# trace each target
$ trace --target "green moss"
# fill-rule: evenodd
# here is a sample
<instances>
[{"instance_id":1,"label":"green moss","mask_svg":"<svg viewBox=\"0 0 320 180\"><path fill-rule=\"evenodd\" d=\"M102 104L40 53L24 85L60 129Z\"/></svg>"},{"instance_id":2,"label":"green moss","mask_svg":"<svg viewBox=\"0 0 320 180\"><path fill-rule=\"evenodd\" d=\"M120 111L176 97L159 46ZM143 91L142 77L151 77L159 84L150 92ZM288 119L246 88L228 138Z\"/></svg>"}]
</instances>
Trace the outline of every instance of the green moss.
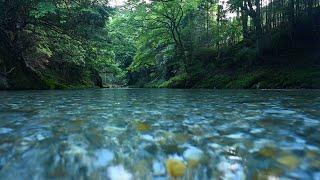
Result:
<instances>
[{"instance_id":1,"label":"green moss","mask_svg":"<svg viewBox=\"0 0 320 180\"><path fill-rule=\"evenodd\" d=\"M266 88L270 89L277 88L320 88L320 71L317 69L277 69L279 70L274 69L264 74L262 80L261 78L260 88Z\"/></svg>"},{"instance_id":2,"label":"green moss","mask_svg":"<svg viewBox=\"0 0 320 180\"><path fill-rule=\"evenodd\" d=\"M47 72L42 76L42 80L43 80L45 85L45 89L80 89L94 87L94 85L88 81L86 81L79 83L73 83L67 82L57 75L54 74L56 73L51 73Z\"/></svg>"},{"instance_id":3,"label":"green moss","mask_svg":"<svg viewBox=\"0 0 320 180\"><path fill-rule=\"evenodd\" d=\"M204 80L199 82L196 86L198 88L217 88L219 89L226 88L226 86L231 80L230 76L226 75L215 75L212 77L210 77Z\"/></svg>"},{"instance_id":4,"label":"green moss","mask_svg":"<svg viewBox=\"0 0 320 180\"><path fill-rule=\"evenodd\" d=\"M53 74L52 74L48 72L44 74L43 73L42 77L41 77L44 82L45 85L47 89L66 89L68 86L59 82L58 77Z\"/></svg>"},{"instance_id":5,"label":"green moss","mask_svg":"<svg viewBox=\"0 0 320 180\"><path fill-rule=\"evenodd\" d=\"M174 77L173 77L167 81L164 82L157 87L162 88L184 88L187 82L187 75L185 74L182 74L178 75Z\"/></svg>"},{"instance_id":6,"label":"green moss","mask_svg":"<svg viewBox=\"0 0 320 180\"><path fill-rule=\"evenodd\" d=\"M227 88L234 89L242 89L255 88L255 84L256 86L260 81L263 76L264 73L258 72L252 72L254 73L243 74L242 73L240 77L237 77L226 85Z\"/></svg>"},{"instance_id":7,"label":"green moss","mask_svg":"<svg viewBox=\"0 0 320 180\"><path fill-rule=\"evenodd\" d=\"M154 81L147 83L142 87L146 88L157 88L161 86L161 84L165 81L154 80Z\"/></svg>"}]
</instances>

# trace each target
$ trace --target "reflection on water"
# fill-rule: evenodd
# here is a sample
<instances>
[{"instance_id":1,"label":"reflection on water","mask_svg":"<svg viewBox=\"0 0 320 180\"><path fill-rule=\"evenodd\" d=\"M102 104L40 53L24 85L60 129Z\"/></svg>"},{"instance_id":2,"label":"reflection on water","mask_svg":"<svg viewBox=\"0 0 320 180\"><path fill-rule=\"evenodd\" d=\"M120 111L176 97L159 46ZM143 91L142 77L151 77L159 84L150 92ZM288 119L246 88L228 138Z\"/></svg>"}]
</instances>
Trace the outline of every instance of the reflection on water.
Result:
<instances>
[{"instance_id":1,"label":"reflection on water","mask_svg":"<svg viewBox=\"0 0 320 180\"><path fill-rule=\"evenodd\" d=\"M59 91L32 91L0 92L0 179L112 179L116 179L120 176L124 179L167 179L180 176L184 179L210 179L214 178L233 179L262 179L282 177L304 179L320 179L320 91L276 91L186 90L140 89Z\"/></svg>"}]
</instances>

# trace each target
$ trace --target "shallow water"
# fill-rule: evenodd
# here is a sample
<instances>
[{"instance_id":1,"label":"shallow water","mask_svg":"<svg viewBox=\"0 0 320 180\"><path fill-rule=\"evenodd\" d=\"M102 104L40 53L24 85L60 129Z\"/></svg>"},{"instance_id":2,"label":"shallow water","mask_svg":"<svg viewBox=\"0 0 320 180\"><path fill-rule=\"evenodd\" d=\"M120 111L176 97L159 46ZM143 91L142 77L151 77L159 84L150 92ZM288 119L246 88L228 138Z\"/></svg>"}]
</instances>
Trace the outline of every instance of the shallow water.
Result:
<instances>
[{"instance_id":1,"label":"shallow water","mask_svg":"<svg viewBox=\"0 0 320 180\"><path fill-rule=\"evenodd\" d=\"M99 89L97 90L57 91L30 91L0 92L0 179L109 179L120 174L133 179L169 179L166 169L166 161L174 156L188 167L182 179L264 179L273 177L307 179L320 179L320 90L262 91L224 90L178 90L156 89ZM191 164L189 157L200 158Z\"/></svg>"}]
</instances>

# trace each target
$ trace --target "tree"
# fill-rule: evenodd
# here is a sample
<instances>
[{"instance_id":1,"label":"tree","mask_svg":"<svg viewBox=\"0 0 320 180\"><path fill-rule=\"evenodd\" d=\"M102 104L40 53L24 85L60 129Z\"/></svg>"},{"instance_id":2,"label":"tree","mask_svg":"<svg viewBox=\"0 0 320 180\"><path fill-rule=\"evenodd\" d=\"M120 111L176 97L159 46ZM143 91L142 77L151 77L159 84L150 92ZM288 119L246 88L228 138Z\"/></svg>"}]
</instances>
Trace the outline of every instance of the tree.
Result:
<instances>
[{"instance_id":1,"label":"tree","mask_svg":"<svg viewBox=\"0 0 320 180\"><path fill-rule=\"evenodd\" d=\"M249 16L250 16L255 27L256 36L257 48L258 49L260 49L262 38L263 29L262 31L261 9L261 0L230 0L228 3L230 4L232 12L240 8L241 9L243 18L242 19L244 31L244 37L247 37L247 32L246 22L247 21L246 17Z\"/></svg>"}]
</instances>

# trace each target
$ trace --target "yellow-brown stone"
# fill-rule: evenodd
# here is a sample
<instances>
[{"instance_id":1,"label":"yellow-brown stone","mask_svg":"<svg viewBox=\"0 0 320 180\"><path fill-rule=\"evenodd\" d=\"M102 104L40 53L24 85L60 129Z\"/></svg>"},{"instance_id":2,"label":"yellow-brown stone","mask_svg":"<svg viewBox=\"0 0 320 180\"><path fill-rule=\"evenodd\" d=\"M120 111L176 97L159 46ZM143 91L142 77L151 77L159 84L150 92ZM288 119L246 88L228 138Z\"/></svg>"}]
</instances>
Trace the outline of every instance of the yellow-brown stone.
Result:
<instances>
[{"instance_id":1,"label":"yellow-brown stone","mask_svg":"<svg viewBox=\"0 0 320 180\"><path fill-rule=\"evenodd\" d=\"M173 159L168 159L166 163L166 166L168 174L172 177L175 178L184 176L186 169L186 165L181 160Z\"/></svg>"}]
</instances>

